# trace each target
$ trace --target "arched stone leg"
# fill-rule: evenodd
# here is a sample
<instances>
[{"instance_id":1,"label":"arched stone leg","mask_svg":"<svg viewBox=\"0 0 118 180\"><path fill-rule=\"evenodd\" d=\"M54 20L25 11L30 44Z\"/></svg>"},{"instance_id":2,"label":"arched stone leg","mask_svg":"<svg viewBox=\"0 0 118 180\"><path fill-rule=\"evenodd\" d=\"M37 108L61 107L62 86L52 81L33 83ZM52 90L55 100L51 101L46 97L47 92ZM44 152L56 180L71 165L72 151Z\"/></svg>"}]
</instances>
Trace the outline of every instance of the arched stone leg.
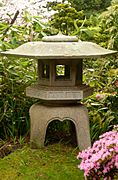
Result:
<instances>
[{"instance_id":1,"label":"arched stone leg","mask_svg":"<svg viewBox=\"0 0 118 180\"><path fill-rule=\"evenodd\" d=\"M37 103L32 106L31 106L30 110L31 128L31 138L30 136L31 146L33 148L37 148L41 146L44 146L46 131L48 125L52 120L57 119L61 121L66 120L71 120L75 124L77 140L80 150L82 150L90 146L91 146L90 136L89 129L89 122L87 109L86 107L82 105L68 106L58 106L56 107L52 106L48 106L40 104Z\"/></svg>"},{"instance_id":2,"label":"arched stone leg","mask_svg":"<svg viewBox=\"0 0 118 180\"><path fill-rule=\"evenodd\" d=\"M45 121L46 123L45 116L43 114L43 109L38 106L38 104L33 104L35 105L32 105L29 111L30 115L31 128L30 137L30 143L32 148L38 148L42 146L44 146L45 137L46 131L46 125Z\"/></svg>"},{"instance_id":3,"label":"arched stone leg","mask_svg":"<svg viewBox=\"0 0 118 180\"><path fill-rule=\"evenodd\" d=\"M84 106L80 106L76 113L77 117L75 120L76 126L75 125L76 129L77 142L80 150L87 149L85 148L91 147L90 131L89 124L88 111L86 107Z\"/></svg>"}]
</instances>

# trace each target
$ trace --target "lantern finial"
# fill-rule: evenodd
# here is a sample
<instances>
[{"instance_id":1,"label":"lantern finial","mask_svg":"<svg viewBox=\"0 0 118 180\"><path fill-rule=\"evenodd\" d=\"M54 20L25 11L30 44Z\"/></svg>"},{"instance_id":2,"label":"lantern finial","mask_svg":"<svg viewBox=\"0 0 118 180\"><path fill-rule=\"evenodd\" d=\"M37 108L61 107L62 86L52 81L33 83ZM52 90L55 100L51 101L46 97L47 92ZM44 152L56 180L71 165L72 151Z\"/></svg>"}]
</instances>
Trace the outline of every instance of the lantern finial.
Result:
<instances>
[{"instance_id":1,"label":"lantern finial","mask_svg":"<svg viewBox=\"0 0 118 180\"><path fill-rule=\"evenodd\" d=\"M60 32L56 35L50 36L46 36L42 38L42 41L47 42L78 42L78 38L75 36L71 36L63 35L61 31L58 31Z\"/></svg>"}]
</instances>

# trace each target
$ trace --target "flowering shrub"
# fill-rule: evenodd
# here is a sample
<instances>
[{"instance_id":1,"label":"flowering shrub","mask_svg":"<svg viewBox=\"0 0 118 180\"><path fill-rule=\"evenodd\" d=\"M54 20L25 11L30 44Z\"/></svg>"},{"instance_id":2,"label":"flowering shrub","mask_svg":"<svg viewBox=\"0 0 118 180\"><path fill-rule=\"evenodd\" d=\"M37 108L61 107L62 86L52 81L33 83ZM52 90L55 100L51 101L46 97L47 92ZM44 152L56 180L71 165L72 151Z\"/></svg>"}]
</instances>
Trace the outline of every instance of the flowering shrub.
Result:
<instances>
[{"instance_id":1,"label":"flowering shrub","mask_svg":"<svg viewBox=\"0 0 118 180\"><path fill-rule=\"evenodd\" d=\"M113 180L117 175L118 177L118 125L116 126L115 126L113 131L111 131L107 132L100 136L98 141L96 141L93 145L91 149L90 147L86 150L84 150L78 154L77 159L81 159L79 158L83 159L78 167L82 170L84 171L84 176L88 178L88 179L92 179L96 180L101 178L105 180Z\"/></svg>"},{"instance_id":2,"label":"flowering shrub","mask_svg":"<svg viewBox=\"0 0 118 180\"><path fill-rule=\"evenodd\" d=\"M24 0L26 1L22 0L1 0L0 9L0 17L1 21L5 21L8 22L9 20L9 19L13 18L14 14L18 9L19 13L16 23L21 25L23 24L23 20L22 18L23 12L27 11L32 16L41 16L47 23L48 18L53 14L56 12L52 11L54 12L50 11L48 11L47 6L46 8L47 4L47 3L52 2L56 2L60 3L63 1L61 0Z\"/></svg>"}]
</instances>

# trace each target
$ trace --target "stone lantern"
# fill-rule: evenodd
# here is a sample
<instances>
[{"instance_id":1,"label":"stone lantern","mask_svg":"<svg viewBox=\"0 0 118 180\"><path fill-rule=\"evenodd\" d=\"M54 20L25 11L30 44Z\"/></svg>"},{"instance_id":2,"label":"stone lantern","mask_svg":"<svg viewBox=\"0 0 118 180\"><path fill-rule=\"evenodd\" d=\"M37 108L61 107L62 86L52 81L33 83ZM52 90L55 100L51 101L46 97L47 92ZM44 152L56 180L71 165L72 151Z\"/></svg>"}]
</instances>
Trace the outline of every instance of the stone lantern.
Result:
<instances>
[{"instance_id":1,"label":"stone lantern","mask_svg":"<svg viewBox=\"0 0 118 180\"><path fill-rule=\"evenodd\" d=\"M83 58L97 58L116 53L115 51L105 49L92 42L87 42L79 41L77 37L73 36L67 36L60 34L53 36L42 37L42 41L36 42L30 42L26 43L15 49L0 53L6 56L12 55L12 56L32 58L37 59L37 68L38 76L37 83L31 86L26 88L26 95L32 97L40 99L40 103L37 103L31 106L30 110L31 128L31 135L30 139L32 147L39 147L44 145L46 130L50 122L54 120L61 120L59 121L69 120L73 122L75 126L76 132L77 142L80 149L81 150L91 146L90 134L89 129L89 124L87 108L79 102L79 101L93 93L90 87L82 83L83 65Z\"/></svg>"}]
</instances>

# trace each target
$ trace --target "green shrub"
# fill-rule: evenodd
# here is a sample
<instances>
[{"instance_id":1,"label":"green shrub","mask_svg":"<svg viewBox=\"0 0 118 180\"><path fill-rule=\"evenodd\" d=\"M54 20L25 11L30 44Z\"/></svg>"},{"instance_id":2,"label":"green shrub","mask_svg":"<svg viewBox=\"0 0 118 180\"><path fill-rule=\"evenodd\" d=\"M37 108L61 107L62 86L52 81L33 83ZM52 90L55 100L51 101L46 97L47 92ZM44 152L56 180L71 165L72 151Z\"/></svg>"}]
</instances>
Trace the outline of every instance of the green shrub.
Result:
<instances>
[{"instance_id":1,"label":"green shrub","mask_svg":"<svg viewBox=\"0 0 118 180\"><path fill-rule=\"evenodd\" d=\"M52 5L51 7L56 13L53 15L52 16L50 20L49 19L49 24L50 26L58 31L58 30L67 35L70 34L75 31L75 23L79 26L81 26L85 18L84 12L82 11L76 11L76 9L72 7L68 4L57 4L59 3Z\"/></svg>"},{"instance_id":2,"label":"green shrub","mask_svg":"<svg viewBox=\"0 0 118 180\"><path fill-rule=\"evenodd\" d=\"M118 79L118 56L112 56L110 57L94 59L85 59L84 62L84 72L83 79L84 83L88 84L89 85L93 88L95 92L101 91L102 92L113 92L114 90L114 81Z\"/></svg>"},{"instance_id":3,"label":"green shrub","mask_svg":"<svg viewBox=\"0 0 118 180\"><path fill-rule=\"evenodd\" d=\"M26 87L36 80L36 61L31 59L27 59L19 58L21 59L13 58L9 57L9 58L4 57L0 57L0 138L7 139L11 137L13 138L16 137L21 136L25 134L29 131L30 124L29 121L29 107L34 103L32 102L37 101L30 98L26 97L25 92ZM38 17L32 17L28 12L24 12L23 16L24 20L23 25L19 26L15 24L9 24L6 22L0 22L0 51L4 51L8 49L12 49L26 42L31 41L40 40L45 34L45 29L47 26L40 22L40 18Z\"/></svg>"},{"instance_id":4,"label":"green shrub","mask_svg":"<svg viewBox=\"0 0 118 180\"><path fill-rule=\"evenodd\" d=\"M33 101L31 98L26 97L25 92L25 88L30 85L30 83L34 81L36 79L35 74L36 76L35 62L31 60L27 59L18 59L18 60L11 58L1 58L0 67L0 73L1 71L0 78L0 128L0 136L1 138L5 138L17 136L23 135L29 131L30 124L29 121L29 115L28 110L29 112L29 107L32 105Z\"/></svg>"},{"instance_id":5,"label":"green shrub","mask_svg":"<svg viewBox=\"0 0 118 180\"><path fill-rule=\"evenodd\" d=\"M91 138L92 142L93 142L98 139L99 136L107 131L112 130L113 126L114 125L118 124L118 92L114 91L114 92L110 94L111 93L96 93L90 97L88 98L84 101L87 106L89 112L90 128L91 134Z\"/></svg>"}]
</instances>

